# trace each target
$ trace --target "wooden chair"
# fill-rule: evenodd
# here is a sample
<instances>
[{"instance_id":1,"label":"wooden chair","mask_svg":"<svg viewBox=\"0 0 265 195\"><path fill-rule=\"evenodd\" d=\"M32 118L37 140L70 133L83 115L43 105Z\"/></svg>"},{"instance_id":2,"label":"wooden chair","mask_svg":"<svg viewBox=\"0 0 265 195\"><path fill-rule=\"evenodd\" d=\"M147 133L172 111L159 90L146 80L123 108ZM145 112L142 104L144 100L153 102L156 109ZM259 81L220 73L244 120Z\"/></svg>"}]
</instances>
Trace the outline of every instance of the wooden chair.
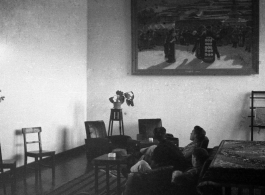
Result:
<instances>
[{"instance_id":1,"label":"wooden chair","mask_svg":"<svg viewBox=\"0 0 265 195\"><path fill-rule=\"evenodd\" d=\"M5 195L6 193L6 188L5 184L6 180L5 176L8 174L8 175L11 180L11 190L12 194L14 193L16 185L16 160L12 159L7 159L3 160L2 158L1 143L0 146L0 173L2 180L1 182L3 182L3 190ZM6 169L10 170L9 171L4 173L5 168Z\"/></svg>"},{"instance_id":2,"label":"wooden chair","mask_svg":"<svg viewBox=\"0 0 265 195\"><path fill-rule=\"evenodd\" d=\"M24 160L24 171L26 175L27 167L27 158L30 157L35 158L35 169L35 178L38 179L38 177L41 173L41 166L52 168L52 178L54 182L55 176L55 151L50 151L44 150L42 149L41 134L42 130L41 127L31 127L29 128L23 128L22 131L24 142L25 159ZM34 144L35 146L38 145L37 148L37 150L33 151L28 151L28 145L30 144ZM51 159L51 163L43 163L43 157L50 157ZM31 139L36 140L34 141L27 141L27 137ZM35 134L34 137L29 135L30 134ZM33 167L29 167L27 168L31 168Z\"/></svg>"},{"instance_id":3,"label":"wooden chair","mask_svg":"<svg viewBox=\"0 0 265 195\"><path fill-rule=\"evenodd\" d=\"M149 138L153 137L153 130L157 127L161 127L162 125L162 120L160 118L156 118L154 119L138 119L139 133L138 135L137 133L137 140L147 140Z\"/></svg>"}]
</instances>

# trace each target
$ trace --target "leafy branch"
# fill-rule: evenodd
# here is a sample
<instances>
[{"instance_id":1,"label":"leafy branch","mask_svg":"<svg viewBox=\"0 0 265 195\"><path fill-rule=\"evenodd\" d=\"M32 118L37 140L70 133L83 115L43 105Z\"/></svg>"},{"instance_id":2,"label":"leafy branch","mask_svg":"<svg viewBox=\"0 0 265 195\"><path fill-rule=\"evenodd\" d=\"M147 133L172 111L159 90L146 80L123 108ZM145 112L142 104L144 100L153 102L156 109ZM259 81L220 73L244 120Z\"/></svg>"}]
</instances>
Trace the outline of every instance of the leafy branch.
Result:
<instances>
[{"instance_id":1,"label":"leafy branch","mask_svg":"<svg viewBox=\"0 0 265 195\"><path fill-rule=\"evenodd\" d=\"M5 96L0 96L0 102L4 100ZM1 93L1 89L0 91Z\"/></svg>"}]
</instances>

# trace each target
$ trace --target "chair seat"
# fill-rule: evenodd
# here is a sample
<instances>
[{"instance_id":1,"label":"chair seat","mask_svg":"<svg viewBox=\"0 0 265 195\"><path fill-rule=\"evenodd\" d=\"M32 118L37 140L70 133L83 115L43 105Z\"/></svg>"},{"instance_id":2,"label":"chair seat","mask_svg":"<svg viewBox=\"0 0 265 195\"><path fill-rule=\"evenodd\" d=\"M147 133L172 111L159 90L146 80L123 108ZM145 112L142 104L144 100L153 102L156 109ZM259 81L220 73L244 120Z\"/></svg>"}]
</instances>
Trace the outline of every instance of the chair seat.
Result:
<instances>
[{"instance_id":1,"label":"chair seat","mask_svg":"<svg viewBox=\"0 0 265 195\"><path fill-rule=\"evenodd\" d=\"M7 168L8 169L9 168L16 167L16 160L8 159L7 160L3 160L2 165L1 163L1 168L2 166L5 170Z\"/></svg>"},{"instance_id":2,"label":"chair seat","mask_svg":"<svg viewBox=\"0 0 265 195\"><path fill-rule=\"evenodd\" d=\"M30 156L33 157L31 156L36 157L43 157L48 156L55 155L55 151L51 151L43 150L44 151L39 152L41 151L33 151L27 152L27 156Z\"/></svg>"}]
</instances>

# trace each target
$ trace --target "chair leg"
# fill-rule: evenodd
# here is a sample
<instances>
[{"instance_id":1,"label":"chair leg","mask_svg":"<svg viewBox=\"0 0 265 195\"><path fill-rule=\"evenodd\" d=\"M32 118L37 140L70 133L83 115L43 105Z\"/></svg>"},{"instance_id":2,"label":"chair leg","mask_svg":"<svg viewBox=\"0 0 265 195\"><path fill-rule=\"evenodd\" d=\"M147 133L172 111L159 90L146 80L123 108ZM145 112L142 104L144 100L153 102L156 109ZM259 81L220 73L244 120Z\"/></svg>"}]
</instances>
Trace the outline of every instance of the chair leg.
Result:
<instances>
[{"instance_id":1,"label":"chair leg","mask_svg":"<svg viewBox=\"0 0 265 195\"><path fill-rule=\"evenodd\" d=\"M6 195L6 190L5 181L3 168L1 166L0 173L0 183L2 183L4 194L5 195Z\"/></svg>"},{"instance_id":2,"label":"chair leg","mask_svg":"<svg viewBox=\"0 0 265 195\"><path fill-rule=\"evenodd\" d=\"M25 156L24 159L24 176L26 179L27 169L27 156Z\"/></svg>"},{"instance_id":3,"label":"chair leg","mask_svg":"<svg viewBox=\"0 0 265 195\"><path fill-rule=\"evenodd\" d=\"M7 194L6 183L4 182L8 181L8 184L10 180L11 186L11 194L15 194L16 188L16 172L15 172L16 167L15 165L10 168L10 172L8 173L4 173L6 174L2 173L2 176L4 176L0 179L3 179L3 181L1 181L4 194L5 195ZM8 179L6 178L5 177L8 177Z\"/></svg>"},{"instance_id":4,"label":"chair leg","mask_svg":"<svg viewBox=\"0 0 265 195\"><path fill-rule=\"evenodd\" d=\"M54 186L55 182L55 155L53 155L52 158L52 183Z\"/></svg>"},{"instance_id":5,"label":"chair leg","mask_svg":"<svg viewBox=\"0 0 265 195\"><path fill-rule=\"evenodd\" d=\"M39 166L39 161L38 157L35 157L35 179L36 183L38 183L38 179L40 170L39 171L40 164Z\"/></svg>"},{"instance_id":6,"label":"chair leg","mask_svg":"<svg viewBox=\"0 0 265 195\"><path fill-rule=\"evenodd\" d=\"M6 195L6 190L5 179L3 178L2 177L3 181L1 181L3 185L2 184L3 188L4 195Z\"/></svg>"},{"instance_id":7,"label":"chair leg","mask_svg":"<svg viewBox=\"0 0 265 195\"><path fill-rule=\"evenodd\" d=\"M4 195L6 195L6 187L4 182L3 187Z\"/></svg>"},{"instance_id":8,"label":"chair leg","mask_svg":"<svg viewBox=\"0 0 265 195\"><path fill-rule=\"evenodd\" d=\"M16 163L13 168L13 172L12 170L13 174L13 179L14 177L13 181L15 186L16 186L16 179L17 181L16 177L17 173L16 175Z\"/></svg>"},{"instance_id":9,"label":"chair leg","mask_svg":"<svg viewBox=\"0 0 265 195\"><path fill-rule=\"evenodd\" d=\"M16 190L16 165L15 163L11 169L12 179L11 187L12 193L13 194L14 194Z\"/></svg>"},{"instance_id":10,"label":"chair leg","mask_svg":"<svg viewBox=\"0 0 265 195\"><path fill-rule=\"evenodd\" d=\"M42 166L41 168L42 164L42 158L41 156L39 160L38 158L38 176L41 181L41 177L42 171L41 173Z\"/></svg>"}]
</instances>

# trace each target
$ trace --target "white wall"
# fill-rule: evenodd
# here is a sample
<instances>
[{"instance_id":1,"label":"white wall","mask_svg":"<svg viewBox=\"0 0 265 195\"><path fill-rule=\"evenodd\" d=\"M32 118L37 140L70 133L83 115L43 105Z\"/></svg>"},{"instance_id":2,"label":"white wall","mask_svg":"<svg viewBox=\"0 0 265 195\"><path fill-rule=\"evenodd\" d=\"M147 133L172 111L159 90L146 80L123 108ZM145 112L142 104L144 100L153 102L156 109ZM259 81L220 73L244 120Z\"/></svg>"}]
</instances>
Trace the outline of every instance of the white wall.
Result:
<instances>
[{"instance_id":1,"label":"white wall","mask_svg":"<svg viewBox=\"0 0 265 195\"><path fill-rule=\"evenodd\" d=\"M6 1L0 1L0 82L1 95L6 97L4 101L0 103L0 129L1 133L0 140L4 158L9 158L16 155L18 159L18 166L23 165L23 141L20 129L24 127L41 126L43 129L42 137L44 149L54 150L58 153L71 148L83 145L85 133L84 128L84 121L86 117L87 81L86 75L87 55L87 5L86 1L74 0L27 0L23 1L10 0Z\"/></svg>"},{"instance_id":2,"label":"white wall","mask_svg":"<svg viewBox=\"0 0 265 195\"><path fill-rule=\"evenodd\" d=\"M138 131L137 120L140 118L152 118L157 117L162 119L163 126L171 133L180 138L180 145L183 146L189 143L189 136L191 131L195 125L199 125L206 129L210 142L210 147L216 146L224 139L239 139L250 140L250 133L249 102L249 95L252 90L265 90L265 74L263 49L265 49L264 40L264 14L261 12L260 39L260 74L248 76L135 76L131 75L131 25L130 0L103 0L101 1L90 1L88 8L88 79L88 120L94 120L103 119L108 127L110 109L112 106L108 99L114 94L116 90L128 91L132 90L135 94L135 107L130 107L123 105L125 133L135 138ZM265 140L265 134L261 130L260 134L255 133L255 139L261 140ZM263 1L260 6L260 10L264 10L265 5ZM119 132L116 127L116 134Z\"/></svg>"}]
</instances>

